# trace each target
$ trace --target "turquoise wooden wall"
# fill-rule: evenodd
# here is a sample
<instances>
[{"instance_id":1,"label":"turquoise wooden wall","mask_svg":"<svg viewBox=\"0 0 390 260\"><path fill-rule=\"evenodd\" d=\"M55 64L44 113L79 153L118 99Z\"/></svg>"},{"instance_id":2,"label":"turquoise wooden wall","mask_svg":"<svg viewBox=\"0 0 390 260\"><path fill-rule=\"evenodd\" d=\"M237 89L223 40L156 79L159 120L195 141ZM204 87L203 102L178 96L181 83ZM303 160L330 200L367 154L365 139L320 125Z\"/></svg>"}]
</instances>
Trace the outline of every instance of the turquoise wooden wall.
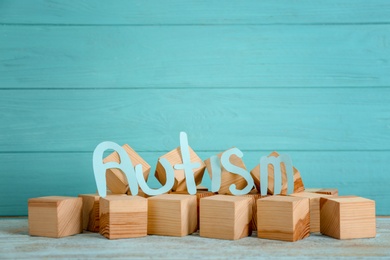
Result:
<instances>
[{"instance_id":1,"label":"turquoise wooden wall","mask_svg":"<svg viewBox=\"0 0 390 260\"><path fill-rule=\"evenodd\" d=\"M390 171L390 2L383 0L265 1L88 1L0 0L0 215L27 215L27 198L48 195L73 195L95 192L92 164L92 152L97 144L106 140L129 144L154 167L159 156L179 145L179 131L188 132L190 145L203 159L233 146L242 149L247 167L251 170L259 161L260 157L274 150L291 155L307 187L337 187L341 194L354 194L377 200L377 214L390 216Z\"/></svg>"}]
</instances>

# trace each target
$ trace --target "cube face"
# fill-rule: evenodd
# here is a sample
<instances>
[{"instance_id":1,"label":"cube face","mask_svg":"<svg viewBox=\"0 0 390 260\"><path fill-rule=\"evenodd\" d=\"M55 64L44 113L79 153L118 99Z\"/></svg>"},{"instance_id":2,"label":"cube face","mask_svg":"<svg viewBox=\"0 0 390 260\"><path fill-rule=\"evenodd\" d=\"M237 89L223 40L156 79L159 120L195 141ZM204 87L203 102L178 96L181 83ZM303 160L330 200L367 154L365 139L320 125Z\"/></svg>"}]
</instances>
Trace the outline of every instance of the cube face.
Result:
<instances>
[{"instance_id":1,"label":"cube face","mask_svg":"<svg viewBox=\"0 0 390 260\"><path fill-rule=\"evenodd\" d=\"M213 238L235 240L245 237L251 234L251 223L252 211L251 198L243 196L216 195L211 197L203 198L200 201L200 236L204 237Z\"/></svg>"},{"instance_id":2,"label":"cube face","mask_svg":"<svg viewBox=\"0 0 390 260\"><path fill-rule=\"evenodd\" d=\"M359 197L351 196L340 196L342 197L322 198L320 202L321 212L321 233L335 238L342 239L367 238L371 238L376 236L375 201Z\"/></svg>"},{"instance_id":3,"label":"cube face","mask_svg":"<svg viewBox=\"0 0 390 260\"><path fill-rule=\"evenodd\" d=\"M308 198L310 203L310 232L320 232L320 200L321 198L332 197L331 195L327 195L323 194L306 192L299 192L301 193L296 193L289 195L292 196L306 198Z\"/></svg>"},{"instance_id":4,"label":"cube face","mask_svg":"<svg viewBox=\"0 0 390 260\"><path fill-rule=\"evenodd\" d=\"M271 196L266 198L260 199L257 202L257 219L258 237L262 238L294 242L310 235L310 224L309 203L309 199L286 196Z\"/></svg>"},{"instance_id":5,"label":"cube face","mask_svg":"<svg viewBox=\"0 0 390 260\"><path fill-rule=\"evenodd\" d=\"M189 147L190 158L191 162L197 162L201 164L197 169L193 169L195 182L197 186L201 183L205 169L205 165L198 155L195 153L191 147ZM184 170L178 170L174 169L174 173L175 179L174 184L171 191L187 191L187 189ZM181 155L181 150L179 146L177 148L160 157L159 159L163 158L167 159L173 168L177 164L183 163ZM166 182L166 174L165 169L158 160L155 174L160 183L164 185Z\"/></svg>"},{"instance_id":6,"label":"cube face","mask_svg":"<svg viewBox=\"0 0 390 260\"><path fill-rule=\"evenodd\" d=\"M43 203L39 205L38 203L32 203L31 204L29 200L28 212L29 234L33 236L40 236L51 237L55 238L59 237L58 226L57 207L57 203L50 203L45 204Z\"/></svg>"},{"instance_id":7,"label":"cube face","mask_svg":"<svg viewBox=\"0 0 390 260\"><path fill-rule=\"evenodd\" d=\"M232 184L235 184L237 189L240 190L246 187L247 183L245 179L240 175L232 173L228 171L221 165L221 185L218 194L225 195L232 195L232 194L229 189ZM244 169L246 169L246 167L242 159L236 155L232 155L230 158L230 162L234 165ZM204 161L208 172L211 178L212 178L213 170L211 166L210 158ZM222 156L223 152L217 155L220 159Z\"/></svg>"},{"instance_id":8,"label":"cube face","mask_svg":"<svg viewBox=\"0 0 390 260\"><path fill-rule=\"evenodd\" d=\"M126 176L120 169L113 168L106 171L106 178L107 186L109 190L116 194L131 194ZM140 164L142 165L143 174L145 179L147 179L151 168L149 164L137 153L128 145L126 144L121 147L124 149L131 160L133 166ZM119 163L120 161L119 155L116 151L108 156L103 160L104 163L111 162L115 162Z\"/></svg>"},{"instance_id":9,"label":"cube face","mask_svg":"<svg viewBox=\"0 0 390 260\"><path fill-rule=\"evenodd\" d=\"M79 197L82 198L83 202L83 229L92 232L99 232L99 202L100 196L96 194L80 194Z\"/></svg>"},{"instance_id":10,"label":"cube face","mask_svg":"<svg viewBox=\"0 0 390 260\"><path fill-rule=\"evenodd\" d=\"M305 190L303 182L299 171L294 167L293 166L294 184L294 193L296 193L301 192ZM268 165L268 185L267 194L272 195L277 195L275 194L274 193L274 168L272 164ZM255 184L257 190L261 192L260 177L260 166L259 164L254 168L253 168L251 172L250 172ZM281 193L279 194L286 195L287 193L287 176L285 167L283 163L282 163L280 169L281 167L282 177L282 182ZM275 157L279 157L279 154L276 152L272 152L268 157L272 156Z\"/></svg>"},{"instance_id":11,"label":"cube face","mask_svg":"<svg viewBox=\"0 0 390 260\"><path fill-rule=\"evenodd\" d=\"M341 203L340 208L340 224L341 230L340 235L341 239L364 238L376 237L376 229L375 206L375 202L370 200L365 201L358 200L348 203Z\"/></svg>"},{"instance_id":12,"label":"cube face","mask_svg":"<svg viewBox=\"0 0 390 260\"><path fill-rule=\"evenodd\" d=\"M320 232L323 234L331 237L340 239L340 205L339 203L335 201L322 198L320 201Z\"/></svg>"},{"instance_id":13,"label":"cube face","mask_svg":"<svg viewBox=\"0 0 390 260\"><path fill-rule=\"evenodd\" d=\"M147 235L147 199L137 196L117 196L113 195L105 198L100 198L100 234L109 239L116 239L125 238L142 237Z\"/></svg>"},{"instance_id":14,"label":"cube face","mask_svg":"<svg viewBox=\"0 0 390 260\"><path fill-rule=\"evenodd\" d=\"M28 204L28 210L29 234L33 236L40 236L58 238L81 233L83 228L82 211L82 199L80 198L65 197L59 196L51 196L47 197L44 197L29 199Z\"/></svg>"},{"instance_id":15,"label":"cube face","mask_svg":"<svg viewBox=\"0 0 390 260\"><path fill-rule=\"evenodd\" d=\"M166 194L148 198L148 234L154 235L177 236L185 236L196 231L197 227L197 199L195 195L175 194Z\"/></svg>"}]
</instances>

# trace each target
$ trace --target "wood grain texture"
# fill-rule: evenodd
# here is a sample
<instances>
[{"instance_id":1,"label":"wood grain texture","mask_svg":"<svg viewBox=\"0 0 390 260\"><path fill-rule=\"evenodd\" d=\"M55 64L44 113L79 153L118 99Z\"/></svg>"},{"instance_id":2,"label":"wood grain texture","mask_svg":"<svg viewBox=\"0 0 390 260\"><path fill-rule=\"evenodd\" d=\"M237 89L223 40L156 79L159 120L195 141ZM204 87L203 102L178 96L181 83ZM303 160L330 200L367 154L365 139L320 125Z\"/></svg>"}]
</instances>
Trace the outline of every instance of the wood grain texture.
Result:
<instances>
[{"instance_id":1,"label":"wood grain texture","mask_svg":"<svg viewBox=\"0 0 390 260\"><path fill-rule=\"evenodd\" d=\"M375 201L360 197L354 196L342 196L338 197L324 197L320 199L320 219L321 217L320 229L321 233L325 235L340 239L372 238L376 237Z\"/></svg>"},{"instance_id":2,"label":"wood grain texture","mask_svg":"<svg viewBox=\"0 0 390 260\"><path fill-rule=\"evenodd\" d=\"M322 87L389 87L390 77L390 53L389 48L390 24L379 25L362 25L340 26L325 25L321 26L249 26L178 26L86 27L70 26L64 27L52 26L0 26L0 52L2 53L0 61L0 88L20 88L24 89L37 88L166 88L236 88L305 87L309 88Z\"/></svg>"},{"instance_id":3,"label":"wood grain texture","mask_svg":"<svg viewBox=\"0 0 390 260\"><path fill-rule=\"evenodd\" d=\"M96 188L92 166L92 153L0 153L0 161L7 162L0 164L0 170L2 177L0 184L0 214L4 216L27 215L27 198L46 196L56 194L67 196L76 196L83 193L96 193ZM287 151L292 158L293 162L300 170L302 178L308 187L339 187L339 195L356 194L376 201L378 215L390 215L388 204L390 198L388 191L388 183L390 183L390 176L387 172L390 152L352 151L346 151L337 153L320 151L316 152L310 151ZM269 153L270 151L260 152L244 152L244 160L248 167L254 167L256 163L260 161L260 157ZM141 156L152 165L162 153L156 152L140 152ZM204 159L208 158L216 152L198 152L199 156ZM149 183L153 188L158 186L155 178L149 178ZM18 193L15 193L15 176L20 180L18 187ZM372 165L361 163L365 160L376 163ZM209 179L205 178L204 182L209 185ZM366 174L373 171L378 174Z\"/></svg>"},{"instance_id":4,"label":"wood grain texture","mask_svg":"<svg viewBox=\"0 0 390 260\"><path fill-rule=\"evenodd\" d=\"M99 233L109 239L117 239L143 237L147 235L148 207L148 202L145 198L138 196L114 195L110 195L103 198L101 197L99 201L99 214L100 218L99 223Z\"/></svg>"},{"instance_id":5,"label":"wood grain texture","mask_svg":"<svg viewBox=\"0 0 390 260\"><path fill-rule=\"evenodd\" d=\"M174 194L164 194L148 198L148 234L153 235L172 236L183 237L197 231L197 199L196 195Z\"/></svg>"},{"instance_id":6,"label":"wood grain texture","mask_svg":"<svg viewBox=\"0 0 390 260\"><path fill-rule=\"evenodd\" d=\"M354 1L343 0L319 1L302 0L293 2L286 0L276 2L271 0L261 1L226 1L222 4L218 0L207 1L203 0L194 2L190 5L179 0L161 1L156 0L152 1L117 0L113 2L86 0L69 0L65 1L57 0L48 1L42 0L37 0L33 2L26 0L3 0L0 5L0 23L51 24L62 24L66 25L81 24L97 24L122 25L126 24L141 25L182 24L203 24L207 25L214 24L220 25L229 24L312 24L333 23L337 24L344 23L383 23L390 22L389 18L390 6L388 2L379 0L367 1L362 0ZM28 11L28 16L23 14Z\"/></svg>"},{"instance_id":7,"label":"wood grain texture","mask_svg":"<svg viewBox=\"0 0 390 260\"><path fill-rule=\"evenodd\" d=\"M83 212L82 205L83 203L81 198L68 197L62 196L48 196L46 197L32 198L28 200L28 213L29 235L34 236L39 236L55 238L59 238L82 233L83 227L83 218L82 214Z\"/></svg>"},{"instance_id":8,"label":"wood grain texture","mask_svg":"<svg viewBox=\"0 0 390 260\"><path fill-rule=\"evenodd\" d=\"M258 230L257 234L259 238L294 242L310 236L310 212L309 199L287 196L271 196L257 200L257 226Z\"/></svg>"},{"instance_id":9,"label":"wood grain texture","mask_svg":"<svg viewBox=\"0 0 390 260\"><path fill-rule=\"evenodd\" d=\"M390 116L390 89L362 89L232 89L218 90L214 89L136 90L29 90L25 91L5 90L0 91L0 152L25 151L93 151L98 143L109 140L122 144L127 143L138 152L147 151L169 151L179 146L179 131L187 131L189 136L189 145L197 152L201 150L220 152L233 146L246 150L388 150L390 142L389 128Z\"/></svg>"},{"instance_id":10,"label":"wood grain texture","mask_svg":"<svg viewBox=\"0 0 390 260\"><path fill-rule=\"evenodd\" d=\"M199 234L201 237L222 239L235 240L246 237L252 233L252 222L251 224L252 216L252 198L243 196L218 195L213 196L200 199L200 215Z\"/></svg>"}]
</instances>

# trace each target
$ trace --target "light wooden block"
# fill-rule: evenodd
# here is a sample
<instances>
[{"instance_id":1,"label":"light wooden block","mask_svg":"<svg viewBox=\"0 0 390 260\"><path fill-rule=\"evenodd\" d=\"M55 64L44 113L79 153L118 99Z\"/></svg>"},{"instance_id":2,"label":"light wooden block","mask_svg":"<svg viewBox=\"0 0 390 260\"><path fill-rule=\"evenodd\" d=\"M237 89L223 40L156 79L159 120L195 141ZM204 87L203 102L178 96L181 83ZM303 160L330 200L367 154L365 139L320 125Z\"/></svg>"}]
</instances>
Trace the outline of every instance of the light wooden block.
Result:
<instances>
[{"instance_id":1,"label":"light wooden block","mask_svg":"<svg viewBox=\"0 0 390 260\"><path fill-rule=\"evenodd\" d=\"M131 194L126 176L121 170L116 168L106 170L106 180L108 189L115 194ZM126 144L122 146L122 147L126 152L131 160L133 165L142 164L143 175L146 181L148 178L151 166L137 153L128 145ZM117 152L113 152L113 153L106 157L103 161L104 163L111 162L115 162L119 163L120 159Z\"/></svg>"},{"instance_id":2,"label":"light wooden block","mask_svg":"<svg viewBox=\"0 0 390 260\"><path fill-rule=\"evenodd\" d=\"M260 199L257 202L257 219L258 237L268 239L287 241L293 242L308 237L310 234L310 220L309 199L289 196L271 196L266 198Z\"/></svg>"},{"instance_id":3,"label":"light wooden block","mask_svg":"<svg viewBox=\"0 0 390 260\"><path fill-rule=\"evenodd\" d=\"M296 197L308 198L310 203L310 232L320 232L320 199L323 197L333 197L330 195L322 194L306 192L301 192L299 193L295 193L290 195Z\"/></svg>"},{"instance_id":4,"label":"light wooden block","mask_svg":"<svg viewBox=\"0 0 390 260\"><path fill-rule=\"evenodd\" d=\"M199 156L195 153L191 147L189 147L190 158L191 162L197 162L201 164L197 169L193 169L195 182L197 186L201 183L205 169L205 165ZM186 183L184 170L178 170L174 169L174 173L175 179L174 184L171 191L187 191L187 187ZM179 146L177 148L160 157L159 159L163 158L167 159L173 168L177 164L181 164L183 163L181 155L181 150ZM166 175L165 170L161 163L158 160L155 174L160 183L164 185L166 182Z\"/></svg>"},{"instance_id":5,"label":"light wooden block","mask_svg":"<svg viewBox=\"0 0 390 260\"><path fill-rule=\"evenodd\" d=\"M332 188L305 188L305 192L315 193L328 195L337 196L338 196L338 189Z\"/></svg>"},{"instance_id":6,"label":"light wooden block","mask_svg":"<svg viewBox=\"0 0 390 260\"><path fill-rule=\"evenodd\" d=\"M83 229L82 208L82 199L78 198L58 196L50 196L46 197L33 198L28 200L28 214L29 234L33 236L38 236L58 238L81 233Z\"/></svg>"},{"instance_id":7,"label":"light wooden block","mask_svg":"<svg viewBox=\"0 0 390 260\"><path fill-rule=\"evenodd\" d=\"M148 202L145 198L138 196L108 196L104 198L100 198L100 234L109 239L131 238L138 237L143 237L147 235L147 216Z\"/></svg>"},{"instance_id":8,"label":"light wooden block","mask_svg":"<svg viewBox=\"0 0 390 260\"><path fill-rule=\"evenodd\" d=\"M375 201L355 196L343 196L339 197L321 198L320 203L321 210L320 213L321 221L320 226L320 230L322 234L339 239L370 238L376 237L376 234Z\"/></svg>"},{"instance_id":9,"label":"light wooden block","mask_svg":"<svg viewBox=\"0 0 390 260\"><path fill-rule=\"evenodd\" d=\"M83 229L92 232L99 232L99 202L100 196L96 194L80 194L79 197L82 198L83 202Z\"/></svg>"},{"instance_id":10,"label":"light wooden block","mask_svg":"<svg viewBox=\"0 0 390 260\"><path fill-rule=\"evenodd\" d=\"M148 234L154 235L175 236L182 237L190 234L196 231L197 227L197 199L195 195L175 194L165 194L148 198Z\"/></svg>"},{"instance_id":11,"label":"light wooden block","mask_svg":"<svg viewBox=\"0 0 390 260\"><path fill-rule=\"evenodd\" d=\"M300 192L304 191L304 185L299 171L294 167L293 166L294 186L294 193ZM268 185L267 194L272 195L274 195L274 168L272 164L268 164ZM260 164L259 164L250 172L254 182L255 186L258 191L261 191L260 186ZM281 193L279 194L286 195L287 193L287 176L285 167L284 163L281 163L282 181L282 186ZM275 157L279 157L279 154L276 152L272 152L268 157L274 156Z\"/></svg>"},{"instance_id":12,"label":"light wooden block","mask_svg":"<svg viewBox=\"0 0 390 260\"><path fill-rule=\"evenodd\" d=\"M232 195L232 194L228 188L232 185L230 184L235 184L237 189L241 190L246 187L247 183L245 179L242 176L228 171L221 165L221 185L218 194L227 195ZM239 157L233 154L230 158L230 162L234 165L244 169L246 169L246 167L243 160ZM211 179L213 174L211 165L210 158L204 161L208 172ZM223 152L217 155L220 159L223 153Z\"/></svg>"},{"instance_id":13,"label":"light wooden block","mask_svg":"<svg viewBox=\"0 0 390 260\"><path fill-rule=\"evenodd\" d=\"M251 198L244 196L215 195L210 197L202 198L200 201L200 236L204 237L221 239L236 240L252 234L251 225L252 211Z\"/></svg>"}]
</instances>

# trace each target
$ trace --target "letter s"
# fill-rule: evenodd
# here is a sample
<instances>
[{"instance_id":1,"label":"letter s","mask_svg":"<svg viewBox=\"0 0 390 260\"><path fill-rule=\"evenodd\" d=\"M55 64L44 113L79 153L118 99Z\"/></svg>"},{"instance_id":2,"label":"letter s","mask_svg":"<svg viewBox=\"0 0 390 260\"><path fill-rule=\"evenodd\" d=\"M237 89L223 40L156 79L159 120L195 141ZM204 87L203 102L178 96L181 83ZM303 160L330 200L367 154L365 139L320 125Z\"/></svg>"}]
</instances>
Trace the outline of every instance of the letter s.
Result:
<instances>
[{"instance_id":1,"label":"letter s","mask_svg":"<svg viewBox=\"0 0 390 260\"><path fill-rule=\"evenodd\" d=\"M232 184L229 188L230 192L234 195L243 195L249 193L252 189L254 185L254 182L249 172L244 169L232 164L229 159L233 155L235 155L241 158L243 157L243 153L237 148L231 148L223 153L221 157L221 163L224 168L228 171L242 176L246 181L247 185L244 189L240 190L237 189L235 184Z\"/></svg>"}]
</instances>

